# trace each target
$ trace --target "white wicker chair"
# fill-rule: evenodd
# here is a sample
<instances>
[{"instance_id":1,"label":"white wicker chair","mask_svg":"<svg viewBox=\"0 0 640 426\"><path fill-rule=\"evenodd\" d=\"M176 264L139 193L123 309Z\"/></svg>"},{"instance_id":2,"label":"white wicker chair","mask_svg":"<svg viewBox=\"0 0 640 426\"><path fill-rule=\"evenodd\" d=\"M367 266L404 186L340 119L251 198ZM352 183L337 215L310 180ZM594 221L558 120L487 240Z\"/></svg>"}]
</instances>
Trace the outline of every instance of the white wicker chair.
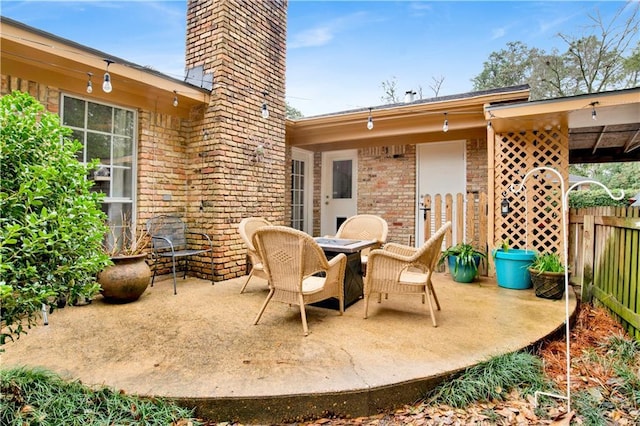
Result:
<instances>
[{"instance_id":1,"label":"white wicker chair","mask_svg":"<svg viewBox=\"0 0 640 426\"><path fill-rule=\"evenodd\" d=\"M271 223L262 217L249 217L241 220L238 227L239 234L247 247L247 253L251 262L252 267L241 289L240 293L243 293L252 277L256 276L268 280L267 274L264 270L262 259L260 257L253 244L253 237L256 231L262 227L271 226Z\"/></svg>"},{"instance_id":2,"label":"white wicker chair","mask_svg":"<svg viewBox=\"0 0 640 426\"><path fill-rule=\"evenodd\" d=\"M431 300L432 294L438 310L440 310L440 305L431 280L431 276L440 256L442 243L447 230L451 227L451 223L447 222L420 248L391 243L385 245L384 248L371 251L368 262L368 271L364 281L364 318L367 319L369 298L373 293L378 294L378 303L381 303L381 294L398 293L410 293L421 294L423 305L427 300L434 328L437 324Z\"/></svg>"},{"instance_id":3,"label":"white wicker chair","mask_svg":"<svg viewBox=\"0 0 640 426\"><path fill-rule=\"evenodd\" d=\"M308 329L305 308L305 304L315 303L333 297L338 299L340 316L344 311L344 277L347 257L341 253L336 256L329 261L322 250L311 236L301 231L281 226L270 226L257 229L253 239L254 245L263 261L264 267L268 277L270 290L268 295L255 319L254 324L258 323L266 307L272 299L281 302L293 305L299 305L303 327L304 335L308 336Z\"/></svg>"},{"instance_id":4,"label":"white wicker chair","mask_svg":"<svg viewBox=\"0 0 640 426\"><path fill-rule=\"evenodd\" d=\"M368 255L371 250L382 247L383 244L386 243L388 231L388 224L381 216L366 214L361 214L350 217L342 223L337 232L334 238L343 239L372 240L378 241L378 245L365 249L361 251L361 259L363 272L366 272L366 267L368 260Z\"/></svg>"}]
</instances>

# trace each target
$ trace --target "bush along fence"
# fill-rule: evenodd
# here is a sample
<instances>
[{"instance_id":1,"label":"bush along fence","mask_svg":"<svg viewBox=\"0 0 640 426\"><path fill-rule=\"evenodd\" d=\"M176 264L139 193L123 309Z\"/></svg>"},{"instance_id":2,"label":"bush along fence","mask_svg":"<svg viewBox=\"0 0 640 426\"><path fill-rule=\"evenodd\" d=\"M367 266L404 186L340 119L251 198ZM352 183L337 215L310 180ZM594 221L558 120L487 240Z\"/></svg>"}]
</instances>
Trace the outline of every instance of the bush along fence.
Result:
<instances>
[{"instance_id":1,"label":"bush along fence","mask_svg":"<svg viewBox=\"0 0 640 426\"><path fill-rule=\"evenodd\" d=\"M595 207L584 209L570 209L569 244L569 262L574 281L581 286L581 297L584 302L596 301L609 309L620 321L630 335L640 341L640 207Z\"/></svg>"}]
</instances>

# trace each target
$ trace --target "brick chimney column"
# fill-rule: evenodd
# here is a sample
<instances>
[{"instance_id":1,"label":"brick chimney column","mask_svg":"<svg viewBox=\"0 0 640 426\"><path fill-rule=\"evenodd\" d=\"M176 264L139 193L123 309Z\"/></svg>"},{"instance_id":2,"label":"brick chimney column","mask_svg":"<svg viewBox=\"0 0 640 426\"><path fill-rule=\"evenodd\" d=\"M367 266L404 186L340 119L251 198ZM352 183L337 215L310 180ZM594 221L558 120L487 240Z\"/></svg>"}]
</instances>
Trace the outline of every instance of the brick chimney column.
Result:
<instances>
[{"instance_id":1,"label":"brick chimney column","mask_svg":"<svg viewBox=\"0 0 640 426\"><path fill-rule=\"evenodd\" d=\"M237 225L244 216L262 216L278 224L283 224L286 198L285 179L285 109L286 1L274 0L189 0L187 10L186 65L189 81L211 89L211 101L204 111L203 118L195 121L191 132L188 157L191 162L187 211L190 221L213 238L215 255L214 280L222 280L244 275L246 252L237 232ZM269 114L268 119L262 116L262 103L266 103Z\"/></svg>"}]
</instances>

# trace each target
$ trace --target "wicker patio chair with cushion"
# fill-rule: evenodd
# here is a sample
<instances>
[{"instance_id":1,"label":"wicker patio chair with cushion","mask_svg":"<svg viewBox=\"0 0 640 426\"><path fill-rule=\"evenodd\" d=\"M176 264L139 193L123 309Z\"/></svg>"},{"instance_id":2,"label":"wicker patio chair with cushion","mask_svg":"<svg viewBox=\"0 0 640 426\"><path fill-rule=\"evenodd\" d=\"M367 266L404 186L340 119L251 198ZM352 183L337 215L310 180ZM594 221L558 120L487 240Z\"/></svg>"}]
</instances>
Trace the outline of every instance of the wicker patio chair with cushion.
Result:
<instances>
[{"instance_id":1,"label":"wicker patio chair with cushion","mask_svg":"<svg viewBox=\"0 0 640 426\"><path fill-rule=\"evenodd\" d=\"M311 236L301 231L281 226L271 226L261 228L255 232L253 241L264 263L264 268L268 277L270 290L268 295L255 319L254 324L258 323L267 305L273 300L293 305L299 305L303 327L304 335L308 336L308 329L305 309L305 305L334 297L339 300L339 315L344 313L344 277L347 258L342 252L328 261L323 251Z\"/></svg>"},{"instance_id":2,"label":"wicker patio chair with cushion","mask_svg":"<svg viewBox=\"0 0 640 426\"><path fill-rule=\"evenodd\" d=\"M376 240L379 244L361 251L361 260L364 273L366 271L366 267L368 260L368 255L371 250L382 247L383 244L386 243L388 231L388 224L382 217L375 215L365 214L361 214L350 217L342 223L337 232L334 238L341 239Z\"/></svg>"},{"instance_id":3,"label":"wicker patio chair with cushion","mask_svg":"<svg viewBox=\"0 0 640 426\"><path fill-rule=\"evenodd\" d=\"M267 275L264 269L262 261L253 243L253 236L258 229L267 226L271 226L271 223L262 217L249 217L241 220L238 227L239 234L247 247L247 253L251 262L252 266L247 278L242 287L240 293L243 293L249 282L253 276L268 279Z\"/></svg>"},{"instance_id":4,"label":"wicker patio chair with cushion","mask_svg":"<svg viewBox=\"0 0 640 426\"><path fill-rule=\"evenodd\" d=\"M418 248L392 243L386 244L383 249L374 250L370 253L368 263L368 271L364 281L364 318L367 319L369 298L374 293L378 294L378 303L381 303L381 294L398 293L416 293L422 295L422 303L428 302L431 318L435 328L437 325L431 299L432 294L438 310L440 310L440 305L431 280L432 273L436 266L442 249L442 242L447 231L451 226L451 222L446 222L422 247Z\"/></svg>"},{"instance_id":5,"label":"wicker patio chair with cushion","mask_svg":"<svg viewBox=\"0 0 640 426\"><path fill-rule=\"evenodd\" d=\"M214 284L213 277L214 270L213 247L212 242L209 236L203 233L191 232L187 230L187 226L179 216L162 215L153 217L146 222L146 229L151 238L152 254L155 262L151 286L153 286L157 270L157 262L163 258L171 258L171 262L173 276L174 294L177 294L176 281L176 264L179 259L184 259L184 274L183 279L186 278L188 267L188 259L193 256L201 255L210 252L211 262L212 285ZM202 236L203 240L201 245L196 248L190 248L188 237L192 237L197 235Z\"/></svg>"}]
</instances>

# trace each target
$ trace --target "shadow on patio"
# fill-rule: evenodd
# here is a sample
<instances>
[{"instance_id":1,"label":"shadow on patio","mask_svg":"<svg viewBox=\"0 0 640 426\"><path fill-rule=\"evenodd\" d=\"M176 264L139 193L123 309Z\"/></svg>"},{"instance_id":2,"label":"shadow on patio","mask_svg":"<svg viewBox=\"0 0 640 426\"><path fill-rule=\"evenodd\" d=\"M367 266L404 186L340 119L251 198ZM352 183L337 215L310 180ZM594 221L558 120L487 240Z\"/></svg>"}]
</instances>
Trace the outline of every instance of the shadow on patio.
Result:
<instances>
[{"instance_id":1,"label":"shadow on patio","mask_svg":"<svg viewBox=\"0 0 640 426\"><path fill-rule=\"evenodd\" d=\"M99 295L91 305L61 309L49 317L50 324L29 330L29 334L5 345L6 352L2 356L3 369L17 365L40 366L53 370L67 378L77 378L86 384L103 384L133 394L174 398L184 405L197 408L197 415L220 421L241 421L247 423L283 422L330 414L357 416L370 415L417 400L429 389L456 372L496 355L527 347L564 326L565 300L554 301L537 298L532 290L505 290L486 277L473 284L454 283L446 274L434 274L434 283L443 311L437 312L438 328L432 327L428 311L418 295L392 295L379 306L372 297L368 320L363 319L363 302L359 301L348 308L341 318L336 311L313 307L307 309L310 335L304 338L298 308L271 302L257 327L251 324L267 293L266 285L258 279L252 280L244 294L239 294L243 278L221 282L213 286L208 281L191 278L178 282L178 295L174 297L171 279L163 279L148 289L137 302L121 305L106 304ZM570 311L575 312L576 300L572 293Z\"/></svg>"}]
</instances>

